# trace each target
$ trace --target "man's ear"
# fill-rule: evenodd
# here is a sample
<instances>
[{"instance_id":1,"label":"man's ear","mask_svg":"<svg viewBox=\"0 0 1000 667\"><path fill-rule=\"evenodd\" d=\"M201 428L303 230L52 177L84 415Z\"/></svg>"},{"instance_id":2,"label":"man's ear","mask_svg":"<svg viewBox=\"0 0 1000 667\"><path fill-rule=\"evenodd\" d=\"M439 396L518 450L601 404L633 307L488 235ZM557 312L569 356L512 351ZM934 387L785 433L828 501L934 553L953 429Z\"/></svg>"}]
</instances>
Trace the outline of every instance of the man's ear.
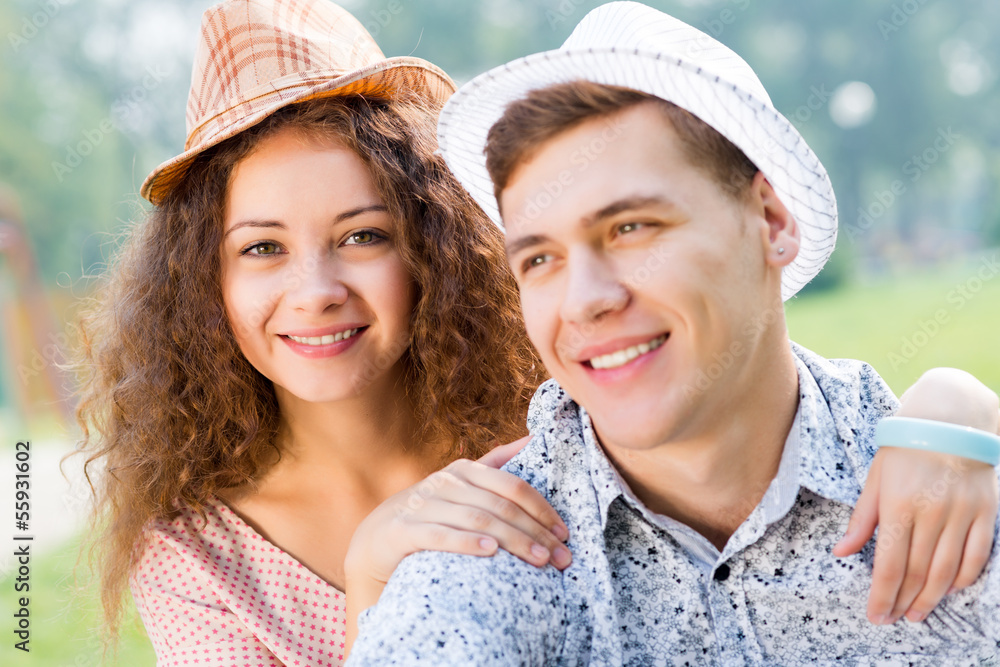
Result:
<instances>
[{"instance_id":1,"label":"man's ear","mask_svg":"<svg viewBox=\"0 0 1000 667\"><path fill-rule=\"evenodd\" d=\"M762 172L758 171L753 180L748 195L750 199L750 209L762 222L760 229L765 258L768 264L778 267L785 267L794 260L800 249L800 230L794 218L778 197L775 191Z\"/></svg>"}]
</instances>

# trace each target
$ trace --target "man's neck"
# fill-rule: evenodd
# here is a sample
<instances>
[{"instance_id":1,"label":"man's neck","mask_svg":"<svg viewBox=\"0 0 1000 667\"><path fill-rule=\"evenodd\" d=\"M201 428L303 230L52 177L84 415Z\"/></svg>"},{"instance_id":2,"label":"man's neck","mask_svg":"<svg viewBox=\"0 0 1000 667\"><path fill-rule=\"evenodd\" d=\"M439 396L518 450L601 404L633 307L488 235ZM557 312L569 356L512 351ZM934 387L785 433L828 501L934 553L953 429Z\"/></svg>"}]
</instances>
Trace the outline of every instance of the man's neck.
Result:
<instances>
[{"instance_id":1,"label":"man's neck","mask_svg":"<svg viewBox=\"0 0 1000 667\"><path fill-rule=\"evenodd\" d=\"M778 471L785 443L798 407L798 378L793 354L787 346L755 364L761 371L747 373L723 396L706 405L710 414L702 413L703 427L696 433L644 451L604 445L605 451L636 496L652 511L675 519L695 529L721 550L732 535L758 505Z\"/></svg>"}]
</instances>

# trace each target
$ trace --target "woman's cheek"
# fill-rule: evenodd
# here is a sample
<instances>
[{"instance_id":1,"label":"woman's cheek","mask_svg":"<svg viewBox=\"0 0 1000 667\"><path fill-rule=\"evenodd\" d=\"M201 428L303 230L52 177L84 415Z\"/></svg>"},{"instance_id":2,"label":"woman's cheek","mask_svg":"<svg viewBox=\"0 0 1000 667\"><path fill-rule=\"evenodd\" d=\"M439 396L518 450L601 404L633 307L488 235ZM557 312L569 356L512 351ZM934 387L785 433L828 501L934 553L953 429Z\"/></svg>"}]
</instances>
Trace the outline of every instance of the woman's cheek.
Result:
<instances>
[{"instance_id":1,"label":"woman's cheek","mask_svg":"<svg viewBox=\"0 0 1000 667\"><path fill-rule=\"evenodd\" d=\"M226 311L237 340L246 353L245 345L258 333L262 333L266 319L276 300L276 295L270 282L262 276L257 276L236 270L229 273L223 287Z\"/></svg>"}]
</instances>

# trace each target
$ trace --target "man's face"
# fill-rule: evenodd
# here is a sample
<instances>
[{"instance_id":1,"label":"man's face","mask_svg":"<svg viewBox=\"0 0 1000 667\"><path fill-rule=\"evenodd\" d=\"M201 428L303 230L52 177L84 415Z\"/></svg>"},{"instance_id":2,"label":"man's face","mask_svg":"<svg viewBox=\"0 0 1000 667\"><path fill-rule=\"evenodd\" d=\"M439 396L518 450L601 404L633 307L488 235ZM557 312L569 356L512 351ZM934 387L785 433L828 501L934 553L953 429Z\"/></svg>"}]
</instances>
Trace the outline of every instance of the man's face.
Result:
<instances>
[{"instance_id":1,"label":"man's face","mask_svg":"<svg viewBox=\"0 0 1000 667\"><path fill-rule=\"evenodd\" d=\"M768 260L778 227L764 200L773 192L759 173L745 201L737 201L687 160L674 131L655 104L641 104L612 116L594 119L555 137L515 171L500 199L507 233L508 260L518 282L527 331L551 374L590 414L604 444L642 451L678 438L697 436L749 389L769 332L778 321L783 331L780 292L780 267ZM794 240L782 254L782 264L796 253Z\"/></svg>"}]
</instances>

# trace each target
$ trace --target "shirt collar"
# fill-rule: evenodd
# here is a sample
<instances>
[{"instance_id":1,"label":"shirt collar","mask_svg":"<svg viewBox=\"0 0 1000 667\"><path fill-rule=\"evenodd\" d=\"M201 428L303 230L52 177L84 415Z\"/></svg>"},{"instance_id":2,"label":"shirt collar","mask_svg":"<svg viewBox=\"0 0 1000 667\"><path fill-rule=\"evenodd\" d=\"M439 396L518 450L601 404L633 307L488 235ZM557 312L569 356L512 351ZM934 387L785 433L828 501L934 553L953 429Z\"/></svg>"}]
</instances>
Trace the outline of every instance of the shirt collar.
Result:
<instances>
[{"instance_id":1,"label":"shirt collar","mask_svg":"<svg viewBox=\"0 0 1000 667\"><path fill-rule=\"evenodd\" d=\"M586 458L588 464L593 485L597 498L601 521L602 530L606 529L607 523L608 511L611 504L624 493L631 495L630 490L599 444L590 416L584 408L580 405L579 418L581 422Z\"/></svg>"},{"instance_id":2,"label":"shirt collar","mask_svg":"<svg viewBox=\"0 0 1000 667\"><path fill-rule=\"evenodd\" d=\"M586 451L590 462L591 479L597 496L602 531L606 529L611 505L618 498L638 513L649 523L670 533L698 560L707 564L717 562L719 551L702 535L688 526L674 519L651 511L634 493L599 445L589 415L581 408L580 415ZM783 450L778 472L761 501L759 509L764 524L768 525L782 518L793 506L799 490L798 478L800 417L797 413Z\"/></svg>"},{"instance_id":3,"label":"shirt collar","mask_svg":"<svg viewBox=\"0 0 1000 667\"><path fill-rule=\"evenodd\" d=\"M881 417L891 415L898 407L898 401L874 370L866 364L845 360L827 360L793 343L792 347L799 376L799 457L798 484L818 495L849 506L855 506L863 487L871 461L877 449L874 438L875 425Z\"/></svg>"},{"instance_id":4,"label":"shirt collar","mask_svg":"<svg viewBox=\"0 0 1000 667\"><path fill-rule=\"evenodd\" d=\"M832 362L792 343L799 384L799 403L794 422L785 443L777 475L769 486L760 504L764 525L778 521L790 511L801 487L834 501L853 506L860 495L874 451L873 437L861 412L872 407L891 413L898 405L889 391L874 391L865 380L866 371L878 378L873 370L864 365L859 377L857 361L847 366ZM577 417L580 421L584 441L585 461L589 468L600 511L602 529L606 529L609 507L619 497L656 525L693 532L684 524L651 512L634 495L599 445L589 414L580 405Z\"/></svg>"}]
</instances>

